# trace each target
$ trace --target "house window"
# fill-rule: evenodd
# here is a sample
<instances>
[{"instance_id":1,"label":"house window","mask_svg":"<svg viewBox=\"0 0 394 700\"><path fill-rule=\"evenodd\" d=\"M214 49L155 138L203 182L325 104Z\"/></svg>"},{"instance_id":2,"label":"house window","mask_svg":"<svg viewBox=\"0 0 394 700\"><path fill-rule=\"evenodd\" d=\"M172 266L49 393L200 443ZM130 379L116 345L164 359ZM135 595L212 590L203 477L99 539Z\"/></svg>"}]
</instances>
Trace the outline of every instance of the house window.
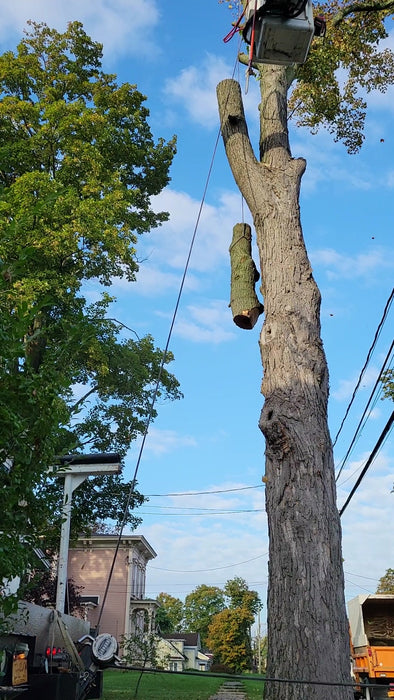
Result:
<instances>
[{"instance_id":1,"label":"house window","mask_svg":"<svg viewBox=\"0 0 394 700\"><path fill-rule=\"evenodd\" d=\"M168 670L172 671L176 671L178 670L178 666L177 662L170 662L169 667L171 668Z\"/></svg>"}]
</instances>

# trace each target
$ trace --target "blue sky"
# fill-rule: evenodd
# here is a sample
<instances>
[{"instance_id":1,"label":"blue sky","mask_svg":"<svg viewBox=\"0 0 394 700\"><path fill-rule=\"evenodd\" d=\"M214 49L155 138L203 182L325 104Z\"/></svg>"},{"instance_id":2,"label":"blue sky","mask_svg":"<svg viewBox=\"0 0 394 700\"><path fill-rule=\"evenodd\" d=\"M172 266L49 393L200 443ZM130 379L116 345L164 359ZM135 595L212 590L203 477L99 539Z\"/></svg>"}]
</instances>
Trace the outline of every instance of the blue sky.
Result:
<instances>
[{"instance_id":1,"label":"blue sky","mask_svg":"<svg viewBox=\"0 0 394 700\"><path fill-rule=\"evenodd\" d=\"M180 380L184 398L181 402L158 404L159 416L149 431L138 473L139 489L152 498L140 511L144 519L138 531L146 537L159 556L149 565L146 594L154 598L161 590L181 598L201 583L223 586L227 579L242 575L265 602L267 578L267 528L264 507L264 440L257 426L263 399L260 393L262 373L258 345L260 322L253 331L243 331L234 326L228 306L230 273L228 249L234 224L248 217L226 161L223 146L219 139L198 227L197 220L218 134L218 119L215 92L217 82L234 74L238 42L222 43L234 17L218 0L190 3L175 0L69 0L17 0L13 3L1 0L0 50L14 48L28 19L44 21L62 32L70 20L81 20L87 33L104 44L104 70L117 73L119 82L133 82L146 96L154 138L178 136L178 152L172 165L170 186L156 198L155 207L171 212L169 222L139 240L138 256L142 263L136 284L115 281L116 317L141 335L151 332L158 346L165 347L193 232L197 234L169 347L176 357L171 369ZM339 428L393 286L394 102L394 89L384 94L370 94L364 146L359 155L351 156L324 131L314 136L305 130L291 127L292 155L307 158L307 169L302 184L301 203L304 234L316 279L322 294L322 335L330 372L329 422L333 437ZM376 590L377 581L394 562L392 528L394 468L392 439L387 440L342 518L346 597ZM347 420L334 450L337 464L346 453L393 337L393 310L385 324ZM378 399L338 481L338 505L344 502L391 413L392 403ZM252 82L244 99L251 138L257 147L258 92ZM140 445L135 444L126 461L125 477L132 477ZM235 71L244 89L244 68ZM386 43L394 47L394 34Z\"/></svg>"}]
</instances>

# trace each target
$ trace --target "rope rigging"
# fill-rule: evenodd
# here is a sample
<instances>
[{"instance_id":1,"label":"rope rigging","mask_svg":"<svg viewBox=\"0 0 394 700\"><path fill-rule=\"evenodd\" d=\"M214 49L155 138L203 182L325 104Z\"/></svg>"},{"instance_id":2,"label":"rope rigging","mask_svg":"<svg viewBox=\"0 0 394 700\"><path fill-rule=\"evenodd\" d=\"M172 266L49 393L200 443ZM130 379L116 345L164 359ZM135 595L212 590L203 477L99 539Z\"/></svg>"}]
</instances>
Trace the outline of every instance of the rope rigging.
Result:
<instances>
[{"instance_id":1,"label":"rope rigging","mask_svg":"<svg viewBox=\"0 0 394 700\"><path fill-rule=\"evenodd\" d=\"M143 434L142 441L135 467L134 473L131 483L123 518L120 526L118 538L104 594L97 625L97 631L99 629L109 590L117 556L120 546L126 521L126 516L137 482L137 478L149 428L160 385L162 373L172 337L175 321L177 316L194 246L214 162L221 132L219 127L198 213L190 244L177 298L157 379L153 393L150 409ZM260 0L248 0L254 3L254 8L242 29L242 35L245 41L250 44L249 57L247 69L247 82L253 72L252 67L254 56L255 41L258 21L267 16L275 17L280 16L286 19L294 19L305 11L308 0L268 0L259 6ZM225 42L229 41L235 33L241 30L241 23L245 15L245 8L233 28L224 39ZM347 415L346 414L334 442L335 444ZM341 515L349 500L351 495L340 513ZM236 65L238 65L238 51L237 53Z\"/></svg>"},{"instance_id":2,"label":"rope rigging","mask_svg":"<svg viewBox=\"0 0 394 700\"><path fill-rule=\"evenodd\" d=\"M154 389L151 403L143 434L142 440L136 463L134 472L129 491L122 521L120 525L117 541L105 589L97 623L97 633L99 632L101 620L105 607L120 545L126 523L128 509L136 486L138 473L145 445L150 424L152 419L153 411L158 395L164 365L168 352L173 331L181 300L198 230L209 184L218 147L221 131L219 126L215 141L205 183L187 256L172 317L156 383ZM234 67L232 77L234 76L238 62L238 52Z\"/></svg>"}]
</instances>

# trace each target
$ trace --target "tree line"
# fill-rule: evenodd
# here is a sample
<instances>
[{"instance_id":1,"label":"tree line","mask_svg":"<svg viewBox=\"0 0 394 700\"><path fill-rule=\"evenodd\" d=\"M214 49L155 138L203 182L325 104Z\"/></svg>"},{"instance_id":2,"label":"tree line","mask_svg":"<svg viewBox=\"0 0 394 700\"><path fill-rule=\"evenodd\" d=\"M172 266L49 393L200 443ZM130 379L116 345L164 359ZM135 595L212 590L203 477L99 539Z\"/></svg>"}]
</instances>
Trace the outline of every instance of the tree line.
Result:
<instances>
[{"instance_id":1,"label":"tree line","mask_svg":"<svg viewBox=\"0 0 394 700\"><path fill-rule=\"evenodd\" d=\"M159 634L168 635L172 633L199 632L202 648L213 654L213 669L220 667L233 672L240 672L255 668L257 652L252 639L251 628L263 606L257 592L249 589L245 580L241 577L236 577L227 581L223 588L201 584L185 597L184 602L179 598L164 592L160 593L156 599L160 604L156 617ZM394 595L394 569L388 568L385 573L379 580L376 593ZM267 638L256 638L261 653L265 658L267 651Z\"/></svg>"},{"instance_id":2,"label":"tree line","mask_svg":"<svg viewBox=\"0 0 394 700\"><path fill-rule=\"evenodd\" d=\"M201 584L185 597L185 601L163 592L156 597L160 605L156 619L161 634L170 634L174 632L197 632L200 636L202 648L210 651L213 655L214 667L220 666L236 673L253 667L253 650L251 628L262 606L258 593L250 589L242 577L235 577L226 582L223 588Z\"/></svg>"}]
</instances>

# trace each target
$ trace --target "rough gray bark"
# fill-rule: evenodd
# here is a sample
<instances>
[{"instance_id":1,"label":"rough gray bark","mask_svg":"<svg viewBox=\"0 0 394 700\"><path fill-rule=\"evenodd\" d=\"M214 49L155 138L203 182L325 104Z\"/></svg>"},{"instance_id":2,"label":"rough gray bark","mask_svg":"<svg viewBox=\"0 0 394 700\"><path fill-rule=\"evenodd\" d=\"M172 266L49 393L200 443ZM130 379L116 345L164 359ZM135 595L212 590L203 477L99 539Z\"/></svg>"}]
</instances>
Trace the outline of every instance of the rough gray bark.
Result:
<instances>
[{"instance_id":1,"label":"rough gray bark","mask_svg":"<svg viewBox=\"0 0 394 700\"><path fill-rule=\"evenodd\" d=\"M259 252L266 319L259 339L264 375L262 390L265 400L259 424L266 440L266 504L269 532L268 644L267 677L305 681L318 681L332 683L350 683L350 654L342 569L340 520L336 504L333 456L327 421L328 371L320 335L320 294L313 277L302 234L299 209L299 190L306 161L290 157L287 128L287 81L285 68L269 66L261 71L261 107L260 162L256 159L248 136L239 84L232 80L224 80L217 88L222 133L227 155L235 180L247 203L253 217ZM265 700L349 700L354 696L350 687L268 682L265 689Z\"/></svg>"}]
</instances>

